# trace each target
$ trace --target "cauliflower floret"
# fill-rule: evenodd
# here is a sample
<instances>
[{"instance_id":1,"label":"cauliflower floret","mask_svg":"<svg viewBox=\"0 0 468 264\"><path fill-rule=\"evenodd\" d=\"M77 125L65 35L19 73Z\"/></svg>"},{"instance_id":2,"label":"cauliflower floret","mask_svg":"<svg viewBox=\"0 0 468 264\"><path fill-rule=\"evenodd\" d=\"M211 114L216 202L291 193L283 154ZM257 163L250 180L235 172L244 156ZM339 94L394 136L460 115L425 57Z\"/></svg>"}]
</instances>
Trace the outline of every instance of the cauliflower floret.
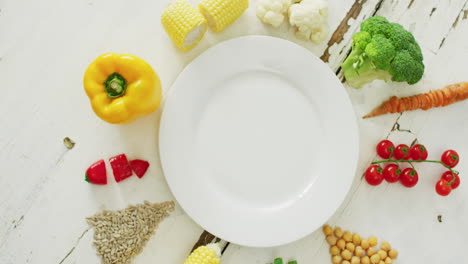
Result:
<instances>
[{"instance_id":1,"label":"cauliflower floret","mask_svg":"<svg viewBox=\"0 0 468 264\"><path fill-rule=\"evenodd\" d=\"M328 13L328 5L326 0L302 0L300 3L292 4L289 9L289 21L292 26L296 27L296 35L301 38L311 40L316 43L323 41L328 35L328 27L327 23Z\"/></svg>"},{"instance_id":2,"label":"cauliflower floret","mask_svg":"<svg viewBox=\"0 0 468 264\"><path fill-rule=\"evenodd\" d=\"M288 10L292 3L292 0L260 0L257 5L256 10L256 14L259 19L263 22L271 25L274 27L278 27L283 23L285 16Z\"/></svg>"}]
</instances>

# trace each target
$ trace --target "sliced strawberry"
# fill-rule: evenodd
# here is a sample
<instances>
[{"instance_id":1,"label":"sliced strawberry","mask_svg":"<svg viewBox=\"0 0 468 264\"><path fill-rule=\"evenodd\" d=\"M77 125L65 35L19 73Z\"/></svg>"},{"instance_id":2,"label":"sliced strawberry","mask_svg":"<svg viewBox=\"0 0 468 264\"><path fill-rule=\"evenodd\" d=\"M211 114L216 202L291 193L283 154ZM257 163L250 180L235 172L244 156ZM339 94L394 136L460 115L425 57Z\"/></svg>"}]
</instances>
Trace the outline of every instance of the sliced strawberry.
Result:
<instances>
[{"instance_id":1,"label":"sliced strawberry","mask_svg":"<svg viewBox=\"0 0 468 264\"><path fill-rule=\"evenodd\" d=\"M149 162L142 160L136 159L130 161L130 165L133 171L139 178L142 178L146 172L149 166Z\"/></svg>"},{"instance_id":2,"label":"sliced strawberry","mask_svg":"<svg viewBox=\"0 0 468 264\"><path fill-rule=\"evenodd\" d=\"M85 176L85 180L90 183L102 185L106 185L107 183L107 177L106 168L104 160L99 160L91 165L87 170Z\"/></svg>"},{"instance_id":3,"label":"sliced strawberry","mask_svg":"<svg viewBox=\"0 0 468 264\"><path fill-rule=\"evenodd\" d=\"M131 176L132 174L132 170L130 166L127 158L125 154L120 154L109 159L113 172L114 177L117 183Z\"/></svg>"}]
</instances>

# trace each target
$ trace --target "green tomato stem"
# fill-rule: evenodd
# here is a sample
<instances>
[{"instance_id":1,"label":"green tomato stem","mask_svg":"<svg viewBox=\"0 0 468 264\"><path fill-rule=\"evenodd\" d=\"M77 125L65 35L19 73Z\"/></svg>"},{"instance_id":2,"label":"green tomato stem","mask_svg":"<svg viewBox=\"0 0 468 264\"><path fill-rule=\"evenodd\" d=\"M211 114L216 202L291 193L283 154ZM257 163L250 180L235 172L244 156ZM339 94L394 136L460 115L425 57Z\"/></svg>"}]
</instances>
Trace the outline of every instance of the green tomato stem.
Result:
<instances>
[{"instance_id":1,"label":"green tomato stem","mask_svg":"<svg viewBox=\"0 0 468 264\"><path fill-rule=\"evenodd\" d=\"M456 178L454 170L447 165L440 161L434 160L402 160L388 159L384 159L386 160L381 160L375 161L371 163L372 165L379 164L387 162L391 162L400 163L405 162L410 164L413 168L414 170L414 167L412 163L419 162L437 163L440 164L449 170L452 174L452 178L450 182L449 181L448 186L451 186L454 182Z\"/></svg>"}]
</instances>

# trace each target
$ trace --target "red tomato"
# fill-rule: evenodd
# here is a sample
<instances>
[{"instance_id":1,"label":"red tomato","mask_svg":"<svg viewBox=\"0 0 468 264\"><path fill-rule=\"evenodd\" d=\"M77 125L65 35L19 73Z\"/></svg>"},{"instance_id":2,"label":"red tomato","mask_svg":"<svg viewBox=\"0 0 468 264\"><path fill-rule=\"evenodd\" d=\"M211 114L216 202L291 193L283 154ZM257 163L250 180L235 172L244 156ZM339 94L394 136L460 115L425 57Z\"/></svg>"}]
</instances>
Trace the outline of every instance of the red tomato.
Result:
<instances>
[{"instance_id":1,"label":"red tomato","mask_svg":"<svg viewBox=\"0 0 468 264\"><path fill-rule=\"evenodd\" d=\"M441 157L441 160L443 163L451 168L455 167L458 164L459 160L459 156L457 152L453 150L448 150L444 152Z\"/></svg>"},{"instance_id":2,"label":"red tomato","mask_svg":"<svg viewBox=\"0 0 468 264\"><path fill-rule=\"evenodd\" d=\"M405 144L400 144L396 146L393 157L398 160L404 160L408 159L409 155L409 147Z\"/></svg>"},{"instance_id":3,"label":"red tomato","mask_svg":"<svg viewBox=\"0 0 468 264\"><path fill-rule=\"evenodd\" d=\"M418 180L418 175L417 171L412 168L407 168L403 170L400 176L400 181L404 186L409 188L413 187L417 184Z\"/></svg>"},{"instance_id":4,"label":"red tomato","mask_svg":"<svg viewBox=\"0 0 468 264\"><path fill-rule=\"evenodd\" d=\"M391 157L393 153L395 148L393 143L391 141L387 140L383 140L379 142L376 147L376 150L378 154L381 158L387 159Z\"/></svg>"},{"instance_id":5,"label":"red tomato","mask_svg":"<svg viewBox=\"0 0 468 264\"><path fill-rule=\"evenodd\" d=\"M382 173L385 180L390 183L393 183L398 181L400 177L401 171L398 166L397 164L389 164L383 169L383 173Z\"/></svg>"},{"instance_id":6,"label":"red tomato","mask_svg":"<svg viewBox=\"0 0 468 264\"><path fill-rule=\"evenodd\" d=\"M457 188L460 184L460 179L458 173L454 173L455 175L455 179L451 185L450 186L452 190ZM452 181L452 177L453 177L451 172L449 171L447 171L443 173L441 177L442 180L445 180L450 183Z\"/></svg>"},{"instance_id":7,"label":"red tomato","mask_svg":"<svg viewBox=\"0 0 468 264\"><path fill-rule=\"evenodd\" d=\"M411 159L416 160L426 160L428 156L428 154L427 150L424 146L420 144L417 144L412 147L411 148L409 152L410 154Z\"/></svg>"},{"instance_id":8,"label":"red tomato","mask_svg":"<svg viewBox=\"0 0 468 264\"><path fill-rule=\"evenodd\" d=\"M438 194L442 196L446 196L449 195L452 189L448 184L449 183L445 180L442 179L438 181L435 186L435 189Z\"/></svg>"},{"instance_id":9,"label":"red tomato","mask_svg":"<svg viewBox=\"0 0 468 264\"><path fill-rule=\"evenodd\" d=\"M382 169L380 166L376 165L372 165L366 170L365 174L365 178L368 183L369 184L374 186L378 185L382 182L384 178L382 174Z\"/></svg>"}]
</instances>

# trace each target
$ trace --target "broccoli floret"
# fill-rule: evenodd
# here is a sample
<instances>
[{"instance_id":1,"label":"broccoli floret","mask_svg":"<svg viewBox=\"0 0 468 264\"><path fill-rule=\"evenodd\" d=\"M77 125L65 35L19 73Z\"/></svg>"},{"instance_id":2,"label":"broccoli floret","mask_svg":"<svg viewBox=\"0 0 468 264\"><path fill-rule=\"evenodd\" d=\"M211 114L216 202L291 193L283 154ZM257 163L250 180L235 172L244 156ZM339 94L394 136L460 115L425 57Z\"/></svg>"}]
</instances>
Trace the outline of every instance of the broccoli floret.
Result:
<instances>
[{"instance_id":1,"label":"broccoli floret","mask_svg":"<svg viewBox=\"0 0 468 264\"><path fill-rule=\"evenodd\" d=\"M392 81L398 82L402 82L406 81L409 84L414 84L418 82L421 78L423 74L424 70L424 65L416 60L412 56L408 50L403 50L396 55L391 64L390 72L392 76Z\"/></svg>"},{"instance_id":2,"label":"broccoli floret","mask_svg":"<svg viewBox=\"0 0 468 264\"><path fill-rule=\"evenodd\" d=\"M387 32L391 31L390 30L390 24L388 20L384 17L379 16L375 16L369 18L361 23L361 31L368 32L371 36L379 34L387 35Z\"/></svg>"},{"instance_id":3,"label":"broccoli floret","mask_svg":"<svg viewBox=\"0 0 468 264\"><path fill-rule=\"evenodd\" d=\"M353 42L352 51L341 66L348 84L353 87L358 88L365 84L378 79L387 81L390 80L397 82L406 82L409 84L413 84L417 82L422 78L424 71L423 56L420 47L411 33L406 30L400 24L394 23L390 23L385 17L376 16L365 20L361 25L361 31L353 35Z\"/></svg>"},{"instance_id":4,"label":"broccoli floret","mask_svg":"<svg viewBox=\"0 0 468 264\"><path fill-rule=\"evenodd\" d=\"M364 31L360 31L362 32L357 32L357 33L353 35L353 49L359 49L360 51L364 51L367 45L372 39L371 35L368 33Z\"/></svg>"},{"instance_id":5,"label":"broccoli floret","mask_svg":"<svg viewBox=\"0 0 468 264\"><path fill-rule=\"evenodd\" d=\"M367 56L373 63L377 68L384 70L388 70L392 61L396 54L395 48L390 40L383 35L377 33L371 40L365 48L365 53Z\"/></svg>"},{"instance_id":6,"label":"broccoli floret","mask_svg":"<svg viewBox=\"0 0 468 264\"><path fill-rule=\"evenodd\" d=\"M394 45L394 46L397 51L407 49L408 45L413 44L416 42L416 41L413 35L409 32L404 29L400 24L392 23L390 25L390 29L387 33L386 36L391 40Z\"/></svg>"}]
</instances>

